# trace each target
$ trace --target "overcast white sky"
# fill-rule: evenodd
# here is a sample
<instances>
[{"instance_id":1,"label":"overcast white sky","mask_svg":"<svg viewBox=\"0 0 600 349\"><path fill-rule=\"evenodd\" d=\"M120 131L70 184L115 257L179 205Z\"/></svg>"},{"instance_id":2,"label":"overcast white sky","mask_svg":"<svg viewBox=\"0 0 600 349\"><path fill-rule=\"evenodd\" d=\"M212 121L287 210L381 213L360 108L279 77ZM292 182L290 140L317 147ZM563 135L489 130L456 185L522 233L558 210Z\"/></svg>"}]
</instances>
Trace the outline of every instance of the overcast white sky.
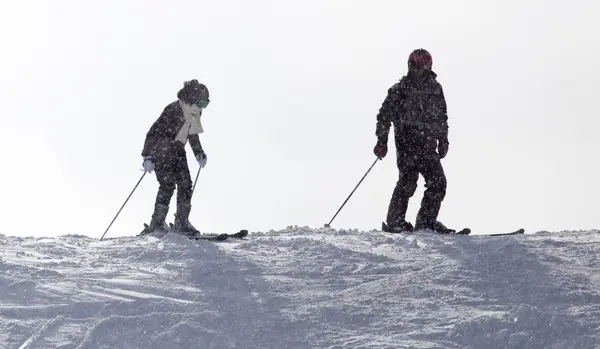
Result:
<instances>
[{"instance_id":1,"label":"overcast white sky","mask_svg":"<svg viewBox=\"0 0 600 349\"><path fill-rule=\"evenodd\" d=\"M0 5L0 94L3 108L0 135L1 232L8 235L47 236L71 233L100 237L142 174L140 154L146 132L185 81L196 77L210 88L212 102L203 115L204 134L200 138L209 160L201 175L193 198L192 223L202 231L261 230L280 229L290 225L321 227L328 222L373 161L375 117L389 87L405 74L408 53L423 46L433 54L434 69L446 93L450 126L450 151L444 162L449 188L439 217L448 227L470 227L476 232L490 232L523 227L531 231L600 228L598 209L600 156L597 84L600 74L597 62L600 52L598 6L595 1L522 0L482 1L313 0L297 1L275 0L154 1L128 0L82 1L4 0ZM379 229L397 178L394 147L390 136L390 154L377 164L332 224L336 228ZM150 218L158 185L154 175L146 176L106 236L136 235ZM409 208L409 218L414 222L423 192L423 178ZM188 157L193 177L198 167L192 155ZM175 195L168 218L172 220L175 209Z\"/></svg>"}]
</instances>

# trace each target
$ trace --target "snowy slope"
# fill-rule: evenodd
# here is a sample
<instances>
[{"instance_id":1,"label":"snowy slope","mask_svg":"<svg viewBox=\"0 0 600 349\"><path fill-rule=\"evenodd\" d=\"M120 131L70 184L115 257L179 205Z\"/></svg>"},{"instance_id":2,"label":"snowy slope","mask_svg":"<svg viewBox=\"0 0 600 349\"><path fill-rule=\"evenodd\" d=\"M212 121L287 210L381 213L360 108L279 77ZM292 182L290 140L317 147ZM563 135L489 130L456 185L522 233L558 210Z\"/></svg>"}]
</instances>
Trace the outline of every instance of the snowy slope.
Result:
<instances>
[{"instance_id":1,"label":"snowy slope","mask_svg":"<svg viewBox=\"0 0 600 349\"><path fill-rule=\"evenodd\" d=\"M509 237L441 236L423 232L412 236L400 236L371 231L330 231L289 226L286 230L251 234L246 240L217 243L203 241L193 242L175 235L168 235L162 239L129 237L104 240L72 235L55 238L23 238L0 235L0 349L196 348L446 348L529 349L600 348L600 234L596 231L548 233Z\"/></svg>"}]
</instances>

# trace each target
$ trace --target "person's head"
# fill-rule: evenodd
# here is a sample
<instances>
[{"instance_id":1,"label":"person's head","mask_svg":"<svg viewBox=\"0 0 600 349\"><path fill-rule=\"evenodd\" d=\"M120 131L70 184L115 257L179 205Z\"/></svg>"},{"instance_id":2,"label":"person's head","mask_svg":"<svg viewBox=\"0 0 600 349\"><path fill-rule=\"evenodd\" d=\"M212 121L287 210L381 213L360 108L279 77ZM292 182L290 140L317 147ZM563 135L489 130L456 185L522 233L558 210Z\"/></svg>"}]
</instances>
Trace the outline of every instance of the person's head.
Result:
<instances>
[{"instance_id":1,"label":"person's head","mask_svg":"<svg viewBox=\"0 0 600 349\"><path fill-rule=\"evenodd\" d=\"M208 88L203 84L199 83L197 79L192 79L192 80L184 82L184 86L179 90L177 94L177 98L188 105L197 107L202 108L206 108L210 101Z\"/></svg>"},{"instance_id":2,"label":"person's head","mask_svg":"<svg viewBox=\"0 0 600 349\"><path fill-rule=\"evenodd\" d=\"M430 53L424 49L420 48L415 50L409 55L408 62L408 67L409 71L423 71L432 69L432 57Z\"/></svg>"}]
</instances>

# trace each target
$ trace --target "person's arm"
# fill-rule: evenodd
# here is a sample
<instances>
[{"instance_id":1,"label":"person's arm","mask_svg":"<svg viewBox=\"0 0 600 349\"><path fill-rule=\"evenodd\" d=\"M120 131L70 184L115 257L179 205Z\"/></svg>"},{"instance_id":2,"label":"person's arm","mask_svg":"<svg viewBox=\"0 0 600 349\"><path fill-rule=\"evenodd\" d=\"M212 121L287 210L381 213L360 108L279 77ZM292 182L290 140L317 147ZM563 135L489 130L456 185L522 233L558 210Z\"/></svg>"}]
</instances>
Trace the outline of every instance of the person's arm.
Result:
<instances>
[{"instance_id":1,"label":"person's arm","mask_svg":"<svg viewBox=\"0 0 600 349\"><path fill-rule=\"evenodd\" d=\"M153 123L146 135L143 148L141 155L144 157L153 156L155 146L160 138L164 137L164 134L167 127L167 114L165 109L161 114L157 120Z\"/></svg>"},{"instance_id":2,"label":"person's arm","mask_svg":"<svg viewBox=\"0 0 600 349\"><path fill-rule=\"evenodd\" d=\"M449 142L448 138L449 130L447 110L447 105L442 86L439 84L440 93L440 97L438 100L439 105L437 106L440 112L439 130L438 143L438 153L440 156L440 158L444 158L447 154L449 147Z\"/></svg>"},{"instance_id":3,"label":"person's arm","mask_svg":"<svg viewBox=\"0 0 600 349\"><path fill-rule=\"evenodd\" d=\"M198 156L202 154L203 156L205 155L200 141L199 139L199 135L197 134L190 134L188 137L189 142L194 154L197 159L199 157Z\"/></svg>"},{"instance_id":4,"label":"person's arm","mask_svg":"<svg viewBox=\"0 0 600 349\"><path fill-rule=\"evenodd\" d=\"M377 115L376 131L376 135L379 143L387 144L390 128L393 120L399 111L402 101L401 90L398 83L389 89L385 99L382 104Z\"/></svg>"},{"instance_id":5,"label":"person's arm","mask_svg":"<svg viewBox=\"0 0 600 349\"><path fill-rule=\"evenodd\" d=\"M377 138L377 142L374 150L374 154L381 159L387 155L387 146L390 128L393 121L397 116L402 106L402 91L399 82L389 89L387 94L377 115L376 120L377 120L375 133Z\"/></svg>"}]
</instances>

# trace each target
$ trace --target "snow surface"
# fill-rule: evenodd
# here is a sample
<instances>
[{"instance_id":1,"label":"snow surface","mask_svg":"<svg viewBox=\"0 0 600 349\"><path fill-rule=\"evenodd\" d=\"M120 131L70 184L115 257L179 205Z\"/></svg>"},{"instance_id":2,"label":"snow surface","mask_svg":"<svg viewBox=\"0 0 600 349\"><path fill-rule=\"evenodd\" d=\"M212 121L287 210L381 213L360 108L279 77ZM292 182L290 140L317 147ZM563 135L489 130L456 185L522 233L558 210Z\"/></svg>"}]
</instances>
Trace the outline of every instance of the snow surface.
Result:
<instances>
[{"instance_id":1,"label":"snow surface","mask_svg":"<svg viewBox=\"0 0 600 349\"><path fill-rule=\"evenodd\" d=\"M53 238L28 238L0 235L0 349L166 348L442 348L531 349L600 348L600 235L598 231L561 232L502 237L468 236L442 236L427 232L401 236L372 231L348 231L289 227L285 230L250 234L244 241L232 240L221 243L194 241L170 233L162 239L128 237L99 240L83 236L69 235Z\"/></svg>"}]
</instances>

